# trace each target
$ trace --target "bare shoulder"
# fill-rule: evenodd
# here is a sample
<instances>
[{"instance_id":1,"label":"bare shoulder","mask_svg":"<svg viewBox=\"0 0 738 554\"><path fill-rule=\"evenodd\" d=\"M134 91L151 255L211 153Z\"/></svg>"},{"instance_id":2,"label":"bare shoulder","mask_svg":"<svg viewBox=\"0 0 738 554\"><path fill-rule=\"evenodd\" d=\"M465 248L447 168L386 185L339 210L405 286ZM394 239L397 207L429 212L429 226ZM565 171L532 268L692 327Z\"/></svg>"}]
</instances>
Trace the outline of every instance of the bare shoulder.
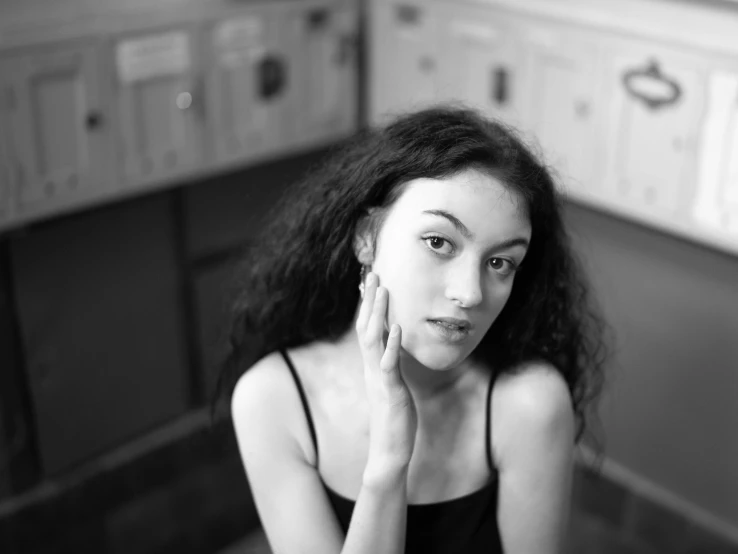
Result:
<instances>
[{"instance_id":1,"label":"bare shoulder","mask_svg":"<svg viewBox=\"0 0 738 554\"><path fill-rule=\"evenodd\" d=\"M234 420L243 415L251 414L255 411L269 411L277 405L275 401L283 397L286 392L289 376L282 356L276 351L258 361L240 376L233 391L231 402L231 412Z\"/></svg>"},{"instance_id":2,"label":"bare shoulder","mask_svg":"<svg viewBox=\"0 0 738 554\"><path fill-rule=\"evenodd\" d=\"M283 399L290 400L297 391L295 383L280 352L276 351L267 355L258 361L241 376L234 389L231 405L232 411L242 409L248 405L262 405L266 408L275 406L276 401ZM315 362L321 351L320 345L314 343L290 350L289 355L302 384L307 388L311 387L321 363Z\"/></svg>"},{"instance_id":3,"label":"bare shoulder","mask_svg":"<svg viewBox=\"0 0 738 554\"><path fill-rule=\"evenodd\" d=\"M505 412L510 412L513 416L538 419L542 421L560 417L565 414L572 411L571 395L567 384L560 372L550 364L544 362L528 363L514 373L504 375L499 377L496 383L495 392L496 399Z\"/></svg>"},{"instance_id":4,"label":"bare shoulder","mask_svg":"<svg viewBox=\"0 0 738 554\"><path fill-rule=\"evenodd\" d=\"M239 451L262 525L275 552L339 552L342 544L341 530L326 498L316 466L316 458L296 384L282 355L278 352L266 356L247 370L238 381L232 395L231 410ZM299 360L290 356L297 367Z\"/></svg>"},{"instance_id":5,"label":"bare shoulder","mask_svg":"<svg viewBox=\"0 0 738 554\"><path fill-rule=\"evenodd\" d=\"M272 451L280 451L286 454L299 454L299 449L290 446L295 444L293 426L294 417L290 417L289 373L279 352L275 352L264 357L244 372L237 382L231 398L231 410L232 422L244 462L261 452Z\"/></svg>"},{"instance_id":6,"label":"bare shoulder","mask_svg":"<svg viewBox=\"0 0 738 554\"><path fill-rule=\"evenodd\" d=\"M231 413L236 434L240 441L249 441L260 447L266 442L274 443L281 440L283 445L311 465L315 464L316 456L298 387L282 355L278 352L272 352L257 362L242 375L235 386L231 401ZM314 396L321 383L320 345L310 344L288 351L314 416L320 407Z\"/></svg>"},{"instance_id":7,"label":"bare shoulder","mask_svg":"<svg viewBox=\"0 0 738 554\"><path fill-rule=\"evenodd\" d=\"M496 382L493 394L493 436L494 450L503 459L507 453L514 452L527 444L535 444L541 447L556 448L568 448L573 445L575 419L571 395L566 381L556 368L544 362L530 363L513 373L500 376Z\"/></svg>"}]
</instances>

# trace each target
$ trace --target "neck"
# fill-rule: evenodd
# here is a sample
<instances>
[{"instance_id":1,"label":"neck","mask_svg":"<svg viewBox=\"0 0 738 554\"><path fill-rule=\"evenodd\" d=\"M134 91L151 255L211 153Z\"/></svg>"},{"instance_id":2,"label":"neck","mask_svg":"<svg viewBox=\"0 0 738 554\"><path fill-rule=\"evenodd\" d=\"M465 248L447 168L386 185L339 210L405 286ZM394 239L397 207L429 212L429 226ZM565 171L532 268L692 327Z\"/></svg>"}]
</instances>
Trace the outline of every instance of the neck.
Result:
<instances>
[{"instance_id":1,"label":"neck","mask_svg":"<svg viewBox=\"0 0 738 554\"><path fill-rule=\"evenodd\" d=\"M402 377L416 401L421 401L436 399L456 390L463 376L469 374L466 362L455 367L441 371L435 371L428 368L419 362L402 348L400 359L400 365Z\"/></svg>"}]
</instances>

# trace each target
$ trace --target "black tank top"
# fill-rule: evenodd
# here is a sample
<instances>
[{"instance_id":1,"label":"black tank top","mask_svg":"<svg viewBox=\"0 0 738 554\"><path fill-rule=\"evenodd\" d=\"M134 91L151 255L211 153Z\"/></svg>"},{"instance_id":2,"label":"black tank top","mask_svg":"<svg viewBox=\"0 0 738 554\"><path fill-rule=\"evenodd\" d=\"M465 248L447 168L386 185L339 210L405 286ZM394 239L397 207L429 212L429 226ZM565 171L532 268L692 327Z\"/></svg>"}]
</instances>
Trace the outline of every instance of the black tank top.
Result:
<instances>
[{"instance_id":1,"label":"black tank top","mask_svg":"<svg viewBox=\"0 0 738 554\"><path fill-rule=\"evenodd\" d=\"M485 437L487 460L492 476L490 482L482 488L464 496L436 503L408 505L405 554L494 554L503 552L497 524L497 507L498 475L492 461L490 442L490 424L491 394L495 378L491 378L487 391ZM356 501L339 495L323 482L324 487L342 529L347 533ZM316 432L303 386L290 358L285 351L280 351L295 381L303 405L316 454L317 465L318 448Z\"/></svg>"}]
</instances>

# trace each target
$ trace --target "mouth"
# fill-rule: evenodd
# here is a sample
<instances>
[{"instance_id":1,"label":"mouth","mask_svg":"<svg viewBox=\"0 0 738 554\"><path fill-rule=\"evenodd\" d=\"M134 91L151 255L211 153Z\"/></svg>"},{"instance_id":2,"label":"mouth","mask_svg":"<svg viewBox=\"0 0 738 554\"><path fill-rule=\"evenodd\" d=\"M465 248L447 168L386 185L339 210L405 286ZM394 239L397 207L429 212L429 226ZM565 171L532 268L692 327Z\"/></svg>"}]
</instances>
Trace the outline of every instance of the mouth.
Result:
<instances>
[{"instance_id":1,"label":"mouth","mask_svg":"<svg viewBox=\"0 0 738 554\"><path fill-rule=\"evenodd\" d=\"M465 340L469 335L473 327L469 321L452 318L440 318L436 319L427 319L429 324L439 336L445 340L452 342L460 342Z\"/></svg>"},{"instance_id":2,"label":"mouth","mask_svg":"<svg viewBox=\"0 0 738 554\"><path fill-rule=\"evenodd\" d=\"M473 327L470 321L454 318L432 318L427 320L430 322L446 328L452 331L467 332L471 331Z\"/></svg>"}]
</instances>

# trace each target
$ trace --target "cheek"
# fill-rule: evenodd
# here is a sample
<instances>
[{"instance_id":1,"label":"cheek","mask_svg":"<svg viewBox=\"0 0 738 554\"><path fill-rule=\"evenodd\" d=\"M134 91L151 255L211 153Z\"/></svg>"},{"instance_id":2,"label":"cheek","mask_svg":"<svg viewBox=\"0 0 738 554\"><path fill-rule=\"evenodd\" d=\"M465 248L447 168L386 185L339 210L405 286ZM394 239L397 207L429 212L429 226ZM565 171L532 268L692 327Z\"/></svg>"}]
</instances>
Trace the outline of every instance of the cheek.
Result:
<instances>
[{"instance_id":1,"label":"cheek","mask_svg":"<svg viewBox=\"0 0 738 554\"><path fill-rule=\"evenodd\" d=\"M417 277L418 260L417 253L408 240L396 240L384 239L378 250L372 269L379 277L381 285L387 287L391 294L394 288L399 292L400 289L407 288Z\"/></svg>"},{"instance_id":2,"label":"cheek","mask_svg":"<svg viewBox=\"0 0 738 554\"><path fill-rule=\"evenodd\" d=\"M489 315L489 324L491 325L503 309L509 299L512 289L512 279L508 282L498 283L488 291L488 299L489 297L487 312Z\"/></svg>"},{"instance_id":3,"label":"cheek","mask_svg":"<svg viewBox=\"0 0 738 554\"><path fill-rule=\"evenodd\" d=\"M400 270L398 271L389 271L384 273L380 280L387 287L389 294L389 311L390 323L398 323L405 326L411 323L411 319L417 316L426 302L423 300L422 285L418 280L413 278L412 272Z\"/></svg>"},{"instance_id":4,"label":"cheek","mask_svg":"<svg viewBox=\"0 0 738 554\"><path fill-rule=\"evenodd\" d=\"M431 304L433 293L432 287L439 279L429 279L430 274L427 268L423 268L423 260L417 260L417 253L408 250L400 251L399 249L393 252L398 256L378 256L373 268L379 277L381 285L387 288L389 295L389 309L390 323L398 323L404 326L414 324L416 320L424 314L424 308Z\"/></svg>"}]
</instances>

